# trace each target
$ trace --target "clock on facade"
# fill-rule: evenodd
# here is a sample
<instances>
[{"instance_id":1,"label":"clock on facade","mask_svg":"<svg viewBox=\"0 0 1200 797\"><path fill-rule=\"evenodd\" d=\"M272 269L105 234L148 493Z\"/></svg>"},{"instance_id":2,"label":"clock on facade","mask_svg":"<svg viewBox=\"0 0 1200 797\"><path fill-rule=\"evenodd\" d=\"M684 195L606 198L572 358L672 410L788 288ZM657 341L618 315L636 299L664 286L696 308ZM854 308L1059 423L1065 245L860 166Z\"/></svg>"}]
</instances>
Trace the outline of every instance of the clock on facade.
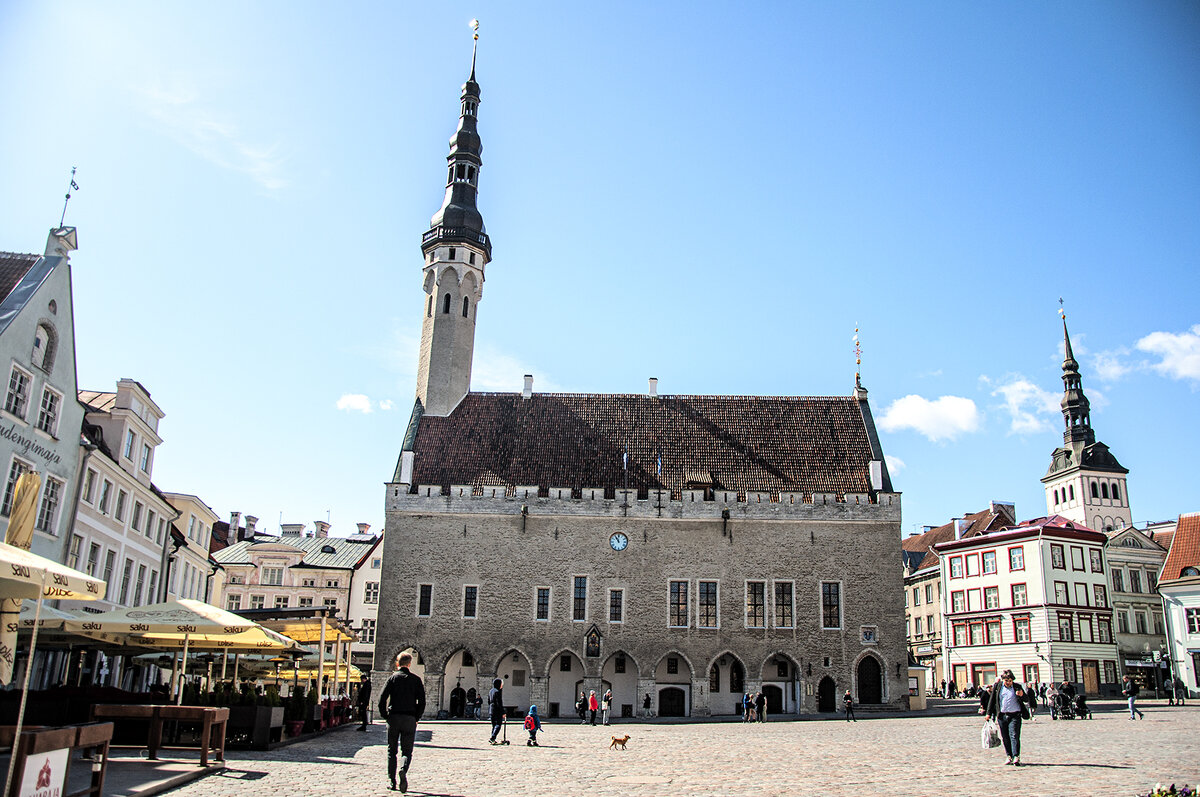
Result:
<instances>
[{"instance_id":1,"label":"clock on facade","mask_svg":"<svg viewBox=\"0 0 1200 797\"><path fill-rule=\"evenodd\" d=\"M616 551L624 550L627 546L629 541L627 535L621 532L617 532L612 534L609 540L610 547Z\"/></svg>"}]
</instances>

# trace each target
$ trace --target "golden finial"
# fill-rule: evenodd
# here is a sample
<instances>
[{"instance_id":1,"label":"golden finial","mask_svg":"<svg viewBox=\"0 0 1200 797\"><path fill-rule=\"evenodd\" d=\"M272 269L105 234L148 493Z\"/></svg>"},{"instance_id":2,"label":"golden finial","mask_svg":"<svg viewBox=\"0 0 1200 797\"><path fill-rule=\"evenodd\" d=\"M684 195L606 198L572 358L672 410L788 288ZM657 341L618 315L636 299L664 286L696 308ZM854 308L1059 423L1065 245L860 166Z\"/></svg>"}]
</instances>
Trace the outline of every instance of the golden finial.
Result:
<instances>
[{"instance_id":1,"label":"golden finial","mask_svg":"<svg viewBox=\"0 0 1200 797\"><path fill-rule=\"evenodd\" d=\"M473 34L473 38L476 42L479 37L478 35L479 23L478 19L472 19L469 23L474 32Z\"/></svg>"},{"instance_id":2,"label":"golden finial","mask_svg":"<svg viewBox=\"0 0 1200 797\"><path fill-rule=\"evenodd\" d=\"M855 333L853 337L854 351L856 358L856 386L860 386L861 358L862 351L860 346L859 329L858 325L856 323Z\"/></svg>"}]
</instances>

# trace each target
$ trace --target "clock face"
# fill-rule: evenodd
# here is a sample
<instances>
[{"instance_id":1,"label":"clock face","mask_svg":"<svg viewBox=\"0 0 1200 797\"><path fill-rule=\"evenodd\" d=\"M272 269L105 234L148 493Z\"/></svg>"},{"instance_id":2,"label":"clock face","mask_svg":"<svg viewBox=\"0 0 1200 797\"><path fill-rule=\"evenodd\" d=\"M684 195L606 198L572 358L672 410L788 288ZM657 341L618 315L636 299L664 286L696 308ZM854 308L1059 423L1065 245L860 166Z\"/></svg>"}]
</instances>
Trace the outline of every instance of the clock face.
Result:
<instances>
[{"instance_id":1,"label":"clock face","mask_svg":"<svg viewBox=\"0 0 1200 797\"><path fill-rule=\"evenodd\" d=\"M628 544L628 538L624 533L618 532L611 535L609 542L612 549L616 551L624 550Z\"/></svg>"}]
</instances>

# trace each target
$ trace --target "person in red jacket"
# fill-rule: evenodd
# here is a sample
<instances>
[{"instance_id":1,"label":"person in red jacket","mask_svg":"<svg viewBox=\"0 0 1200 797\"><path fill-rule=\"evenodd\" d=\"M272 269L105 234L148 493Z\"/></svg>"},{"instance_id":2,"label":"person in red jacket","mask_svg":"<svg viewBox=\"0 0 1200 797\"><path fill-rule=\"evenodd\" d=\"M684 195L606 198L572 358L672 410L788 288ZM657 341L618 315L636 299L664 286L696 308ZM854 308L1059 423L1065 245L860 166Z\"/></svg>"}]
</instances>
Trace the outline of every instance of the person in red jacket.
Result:
<instances>
[{"instance_id":1,"label":"person in red jacket","mask_svg":"<svg viewBox=\"0 0 1200 797\"><path fill-rule=\"evenodd\" d=\"M588 705L590 713L590 725L596 726L597 714L599 707L599 702L594 690L591 689L588 700Z\"/></svg>"}]
</instances>

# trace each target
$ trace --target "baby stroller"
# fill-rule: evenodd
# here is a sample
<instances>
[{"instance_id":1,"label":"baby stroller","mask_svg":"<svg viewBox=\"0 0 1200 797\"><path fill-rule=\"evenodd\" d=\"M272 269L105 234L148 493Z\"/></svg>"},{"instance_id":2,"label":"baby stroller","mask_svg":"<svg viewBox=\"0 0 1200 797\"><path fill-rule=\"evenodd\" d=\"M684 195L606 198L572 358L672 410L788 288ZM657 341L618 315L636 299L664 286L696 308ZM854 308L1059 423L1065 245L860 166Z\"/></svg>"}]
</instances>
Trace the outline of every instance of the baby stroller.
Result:
<instances>
[{"instance_id":1,"label":"baby stroller","mask_svg":"<svg viewBox=\"0 0 1200 797\"><path fill-rule=\"evenodd\" d=\"M1054 700L1051 706L1051 720L1066 719L1075 719L1075 704L1069 696L1059 693L1054 696Z\"/></svg>"},{"instance_id":2,"label":"baby stroller","mask_svg":"<svg viewBox=\"0 0 1200 797\"><path fill-rule=\"evenodd\" d=\"M1092 719L1092 713L1083 694L1080 694L1075 697L1074 711L1077 718L1084 719Z\"/></svg>"}]
</instances>

